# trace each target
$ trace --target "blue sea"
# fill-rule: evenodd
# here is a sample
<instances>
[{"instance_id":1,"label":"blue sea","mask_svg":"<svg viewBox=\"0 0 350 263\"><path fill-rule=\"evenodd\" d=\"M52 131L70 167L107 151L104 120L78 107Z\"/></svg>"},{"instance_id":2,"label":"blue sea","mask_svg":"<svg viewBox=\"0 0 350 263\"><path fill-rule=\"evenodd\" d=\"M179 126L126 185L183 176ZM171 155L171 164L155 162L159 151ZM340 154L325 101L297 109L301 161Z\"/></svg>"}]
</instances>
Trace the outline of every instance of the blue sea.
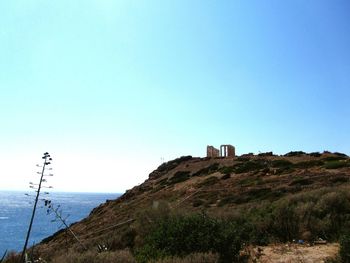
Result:
<instances>
[{"instance_id":1,"label":"blue sea","mask_svg":"<svg viewBox=\"0 0 350 263\"><path fill-rule=\"evenodd\" d=\"M26 192L14 191L0 191L0 258L6 250L11 251L22 251L31 215L35 197L25 195ZM68 225L78 221L88 216L92 209L108 200L116 199L121 194L99 193L58 193L54 192L45 197L51 200L55 207L60 206L59 211L61 211L62 217L66 219ZM28 245L28 247L40 242L44 238L49 236L63 227L61 222L52 222L56 217L52 214L47 215L47 209L44 205L44 201L39 201Z\"/></svg>"}]
</instances>

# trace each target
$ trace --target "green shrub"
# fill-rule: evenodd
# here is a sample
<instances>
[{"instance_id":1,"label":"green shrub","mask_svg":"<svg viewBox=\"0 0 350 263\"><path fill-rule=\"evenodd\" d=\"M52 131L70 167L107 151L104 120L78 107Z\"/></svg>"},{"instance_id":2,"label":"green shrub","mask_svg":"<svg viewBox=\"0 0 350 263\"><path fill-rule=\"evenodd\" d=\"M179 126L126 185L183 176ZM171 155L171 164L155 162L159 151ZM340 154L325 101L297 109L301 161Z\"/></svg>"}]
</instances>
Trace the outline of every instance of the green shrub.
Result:
<instances>
[{"instance_id":1,"label":"green shrub","mask_svg":"<svg viewBox=\"0 0 350 263\"><path fill-rule=\"evenodd\" d=\"M203 200L199 199L195 199L192 203L193 207L197 207L203 205L205 202Z\"/></svg>"},{"instance_id":2,"label":"green shrub","mask_svg":"<svg viewBox=\"0 0 350 263\"><path fill-rule=\"evenodd\" d=\"M234 172L234 167L232 166L225 166L219 169L219 171L223 174L229 174L233 172Z\"/></svg>"},{"instance_id":3,"label":"green shrub","mask_svg":"<svg viewBox=\"0 0 350 263\"><path fill-rule=\"evenodd\" d=\"M271 162L271 166L275 168L288 167L294 166L292 165L294 164L289 161L284 159L276 159L278 160L274 160Z\"/></svg>"},{"instance_id":4,"label":"green shrub","mask_svg":"<svg viewBox=\"0 0 350 263\"><path fill-rule=\"evenodd\" d=\"M225 174L219 179L224 180L226 180L230 178L232 176L229 174Z\"/></svg>"},{"instance_id":5,"label":"green shrub","mask_svg":"<svg viewBox=\"0 0 350 263\"><path fill-rule=\"evenodd\" d=\"M350 231L346 231L348 232L344 234L343 235L340 240L340 249L339 254L341 259L343 263L350 263Z\"/></svg>"},{"instance_id":6,"label":"green shrub","mask_svg":"<svg viewBox=\"0 0 350 263\"><path fill-rule=\"evenodd\" d=\"M210 177L209 177L204 180L197 185L201 186L210 186L216 184L219 180L216 176L212 176Z\"/></svg>"},{"instance_id":7,"label":"green shrub","mask_svg":"<svg viewBox=\"0 0 350 263\"><path fill-rule=\"evenodd\" d=\"M219 167L219 163L215 163L211 165L209 165L209 166L202 169L201 169L193 174L191 175L194 176L203 176L208 175L217 171L218 171Z\"/></svg>"},{"instance_id":8,"label":"green shrub","mask_svg":"<svg viewBox=\"0 0 350 263\"><path fill-rule=\"evenodd\" d=\"M269 202L258 204L250 204L238 212L254 227L251 233L251 241L255 243L262 244L268 242L281 242L290 241L293 239L301 237L303 233L309 232L312 238L321 237L330 241L337 241L342 233L342 229L350 220L350 193L349 188L340 189L338 186L334 188L325 188L305 193L301 192L293 195L288 195L275 201L270 202L274 195L277 191L262 193L264 197L259 199L267 198ZM239 196L228 196L221 201L239 203ZM281 196L284 191L278 191Z\"/></svg>"},{"instance_id":9,"label":"green shrub","mask_svg":"<svg viewBox=\"0 0 350 263\"><path fill-rule=\"evenodd\" d=\"M246 156L239 156L239 158L238 156L236 160L240 162L246 162L250 160L250 157ZM250 155L253 156L253 154Z\"/></svg>"},{"instance_id":10,"label":"green shrub","mask_svg":"<svg viewBox=\"0 0 350 263\"><path fill-rule=\"evenodd\" d=\"M239 184L242 186L246 186L245 187L249 186L256 185L256 181L259 179L256 177L247 177L245 178L240 180L238 183Z\"/></svg>"},{"instance_id":11,"label":"green shrub","mask_svg":"<svg viewBox=\"0 0 350 263\"><path fill-rule=\"evenodd\" d=\"M261 157L270 156L274 156L273 153L274 152L265 152L263 153L259 153L258 156L263 156Z\"/></svg>"},{"instance_id":12,"label":"green shrub","mask_svg":"<svg viewBox=\"0 0 350 263\"><path fill-rule=\"evenodd\" d=\"M219 257L217 254L209 253L194 253L184 257L168 257L164 259L157 260L156 263L205 263L216 263L219 261Z\"/></svg>"},{"instance_id":13,"label":"green shrub","mask_svg":"<svg viewBox=\"0 0 350 263\"><path fill-rule=\"evenodd\" d=\"M271 188L255 188L248 190L246 194L247 194L249 198L249 200L260 199L265 199L271 192Z\"/></svg>"},{"instance_id":14,"label":"green shrub","mask_svg":"<svg viewBox=\"0 0 350 263\"><path fill-rule=\"evenodd\" d=\"M199 199L201 199L203 201L204 205L208 205L211 204L216 203L216 202L218 198L218 194L216 192L212 191L201 191L196 194L196 198Z\"/></svg>"},{"instance_id":15,"label":"green shrub","mask_svg":"<svg viewBox=\"0 0 350 263\"><path fill-rule=\"evenodd\" d=\"M237 164L233 167L235 172L238 173L244 173L253 171L257 171L261 169L267 168L267 162L264 160L252 160L250 161Z\"/></svg>"},{"instance_id":16,"label":"green shrub","mask_svg":"<svg viewBox=\"0 0 350 263\"><path fill-rule=\"evenodd\" d=\"M343 156L329 156L321 159L324 161L339 161L349 159Z\"/></svg>"},{"instance_id":17,"label":"green shrub","mask_svg":"<svg viewBox=\"0 0 350 263\"><path fill-rule=\"evenodd\" d=\"M146 244L142 246L142 247L135 250L135 258L138 263L145 263L152 262L152 260L153 260L159 259L164 258L169 255L165 252L152 245L153 244Z\"/></svg>"},{"instance_id":18,"label":"green shrub","mask_svg":"<svg viewBox=\"0 0 350 263\"><path fill-rule=\"evenodd\" d=\"M313 184L313 181L311 179L305 178L301 178L303 179L297 179L292 181L289 185L308 185Z\"/></svg>"},{"instance_id":19,"label":"green shrub","mask_svg":"<svg viewBox=\"0 0 350 263\"><path fill-rule=\"evenodd\" d=\"M164 178L158 181L158 183L159 185L164 186L167 184L168 178Z\"/></svg>"},{"instance_id":20,"label":"green shrub","mask_svg":"<svg viewBox=\"0 0 350 263\"><path fill-rule=\"evenodd\" d=\"M156 169L160 172L167 172L173 169L179 165L181 163L192 159L192 156L182 156L182 157L175 159L165 163L162 164Z\"/></svg>"},{"instance_id":21,"label":"green shrub","mask_svg":"<svg viewBox=\"0 0 350 263\"><path fill-rule=\"evenodd\" d=\"M168 184L174 184L182 182L188 180L190 176L190 172L188 171L179 171L177 172L169 179Z\"/></svg>"},{"instance_id":22,"label":"green shrub","mask_svg":"<svg viewBox=\"0 0 350 263\"><path fill-rule=\"evenodd\" d=\"M348 158L349 156L343 153L335 152L333 154L338 156Z\"/></svg>"},{"instance_id":23,"label":"green shrub","mask_svg":"<svg viewBox=\"0 0 350 263\"><path fill-rule=\"evenodd\" d=\"M311 168L316 166L320 166L324 165L324 162L320 160L312 160L310 161L299 162L293 165L295 166L293 167L298 168L304 169Z\"/></svg>"},{"instance_id":24,"label":"green shrub","mask_svg":"<svg viewBox=\"0 0 350 263\"><path fill-rule=\"evenodd\" d=\"M293 168L294 164L291 162L287 160L281 159L276 159L278 160L274 160L271 162L271 166L272 168L276 168L278 169L274 169L274 174L280 174L289 173L293 171L294 170Z\"/></svg>"},{"instance_id":25,"label":"green shrub","mask_svg":"<svg viewBox=\"0 0 350 263\"><path fill-rule=\"evenodd\" d=\"M273 211L272 215L273 221L272 230L274 235L280 240L284 242L293 240L298 237L299 229L299 218L296 212L295 207L287 199L283 202L279 202L277 206Z\"/></svg>"},{"instance_id":26,"label":"green shrub","mask_svg":"<svg viewBox=\"0 0 350 263\"><path fill-rule=\"evenodd\" d=\"M296 156L301 156L307 154L305 152L301 151L292 151L288 153L283 156L291 157Z\"/></svg>"},{"instance_id":27,"label":"green shrub","mask_svg":"<svg viewBox=\"0 0 350 263\"><path fill-rule=\"evenodd\" d=\"M330 181L335 184L340 183L344 183L349 181L349 177L347 176L337 176L333 178L330 180Z\"/></svg>"},{"instance_id":28,"label":"green shrub","mask_svg":"<svg viewBox=\"0 0 350 263\"><path fill-rule=\"evenodd\" d=\"M238 201L238 196L234 194L232 194L227 196L226 196L221 199L218 204L219 207L221 207L227 204L234 203L236 203L237 199Z\"/></svg>"},{"instance_id":29,"label":"green shrub","mask_svg":"<svg viewBox=\"0 0 350 263\"><path fill-rule=\"evenodd\" d=\"M219 262L235 262L238 258L244 237L244 233L243 226L233 221L223 221L209 217L203 214L198 214L187 216L174 216L158 222L153 230L146 239L146 244L137 252L136 259L140 262L146 262L152 259L161 258L167 256L178 256L182 257L194 253L213 252L219 254Z\"/></svg>"},{"instance_id":30,"label":"green shrub","mask_svg":"<svg viewBox=\"0 0 350 263\"><path fill-rule=\"evenodd\" d=\"M111 232L101 243L105 244L109 250L115 251L116 250L120 250L128 248L133 248L135 244L135 238L137 234L135 229L127 227L126 228L122 229L124 228L119 229L118 234L114 233Z\"/></svg>"},{"instance_id":31,"label":"green shrub","mask_svg":"<svg viewBox=\"0 0 350 263\"><path fill-rule=\"evenodd\" d=\"M336 169L350 166L349 163L349 162L344 161L340 160L336 160L334 161L330 161L328 162L323 166L327 169Z\"/></svg>"},{"instance_id":32,"label":"green shrub","mask_svg":"<svg viewBox=\"0 0 350 263\"><path fill-rule=\"evenodd\" d=\"M308 156L317 157L321 157L322 154L319 152L312 152L308 154L310 155Z\"/></svg>"}]
</instances>

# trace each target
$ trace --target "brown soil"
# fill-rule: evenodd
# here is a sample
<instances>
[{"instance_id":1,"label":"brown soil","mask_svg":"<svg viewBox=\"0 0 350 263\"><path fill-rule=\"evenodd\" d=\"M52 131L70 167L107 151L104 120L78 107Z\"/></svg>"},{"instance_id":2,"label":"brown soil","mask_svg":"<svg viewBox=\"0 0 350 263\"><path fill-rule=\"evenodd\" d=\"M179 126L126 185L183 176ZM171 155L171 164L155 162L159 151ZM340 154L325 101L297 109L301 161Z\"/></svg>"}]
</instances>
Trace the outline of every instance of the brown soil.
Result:
<instances>
[{"instance_id":1,"label":"brown soil","mask_svg":"<svg viewBox=\"0 0 350 263\"><path fill-rule=\"evenodd\" d=\"M262 247L258 247L250 248L249 251L251 258L248 262L263 263L294 263L298 262L303 263L319 263L326 262L331 259L335 259L338 253L339 249L339 244L335 243L323 245L313 245L315 246L292 244L281 244L273 245Z\"/></svg>"}]
</instances>

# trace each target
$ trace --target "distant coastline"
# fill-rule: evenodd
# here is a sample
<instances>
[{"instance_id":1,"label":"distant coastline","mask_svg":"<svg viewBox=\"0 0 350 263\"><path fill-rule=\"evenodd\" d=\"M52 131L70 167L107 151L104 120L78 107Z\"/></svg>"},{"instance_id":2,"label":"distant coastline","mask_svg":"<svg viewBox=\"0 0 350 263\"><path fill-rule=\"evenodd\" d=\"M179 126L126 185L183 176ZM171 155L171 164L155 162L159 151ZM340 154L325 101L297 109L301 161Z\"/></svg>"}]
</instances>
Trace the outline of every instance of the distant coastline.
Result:
<instances>
[{"instance_id":1,"label":"distant coastline","mask_svg":"<svg viewBox=\"0 0 350 263\"><path fill-rule=\"evenodd\" d=\"M28 226L30 213L32 208L31 200L34 198L24 195L30 191L12 190L0 190L0 238L0 254L6 250L13 251L20 251L22 248L26 231ZM121 194L117 193L104 193L74 192L52 192L47 196L52 202L61 207L62 213L67 219L69 224L79 221L87 216L96 206L109 200L118 198ZM51 222L53 217L46 214L46 210L40 202L36 215L32 232L29 244L38 243L44 238L54 233L59 230L60 224L56 222Z\"/></svg>"}]
</instances>

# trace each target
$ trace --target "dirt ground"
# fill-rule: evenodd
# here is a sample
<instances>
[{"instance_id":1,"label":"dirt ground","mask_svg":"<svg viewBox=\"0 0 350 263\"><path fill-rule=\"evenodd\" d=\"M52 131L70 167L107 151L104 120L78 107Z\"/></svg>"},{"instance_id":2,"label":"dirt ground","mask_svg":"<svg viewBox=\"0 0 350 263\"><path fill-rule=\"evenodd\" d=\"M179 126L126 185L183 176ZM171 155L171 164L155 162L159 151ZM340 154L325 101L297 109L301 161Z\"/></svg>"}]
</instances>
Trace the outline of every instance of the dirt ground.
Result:
<instances>
[{"instance_id":1,"label":"dirt ground","mask_svg":"<svg viewBox=\"0 0 350 263\"><path fill-rule=\"evenodd\" d=\"M338 253L339 249L339 243L330 243L323 245L314 245L312 246L308 245L290 244L281 244L266 246L253 247L249 248L247 252L249 253L251 258L249 262L253 263L294 263L298 262L307 263L318 263L327 262L326 259L334 259Z\"/></svg>"}]
</instances>

